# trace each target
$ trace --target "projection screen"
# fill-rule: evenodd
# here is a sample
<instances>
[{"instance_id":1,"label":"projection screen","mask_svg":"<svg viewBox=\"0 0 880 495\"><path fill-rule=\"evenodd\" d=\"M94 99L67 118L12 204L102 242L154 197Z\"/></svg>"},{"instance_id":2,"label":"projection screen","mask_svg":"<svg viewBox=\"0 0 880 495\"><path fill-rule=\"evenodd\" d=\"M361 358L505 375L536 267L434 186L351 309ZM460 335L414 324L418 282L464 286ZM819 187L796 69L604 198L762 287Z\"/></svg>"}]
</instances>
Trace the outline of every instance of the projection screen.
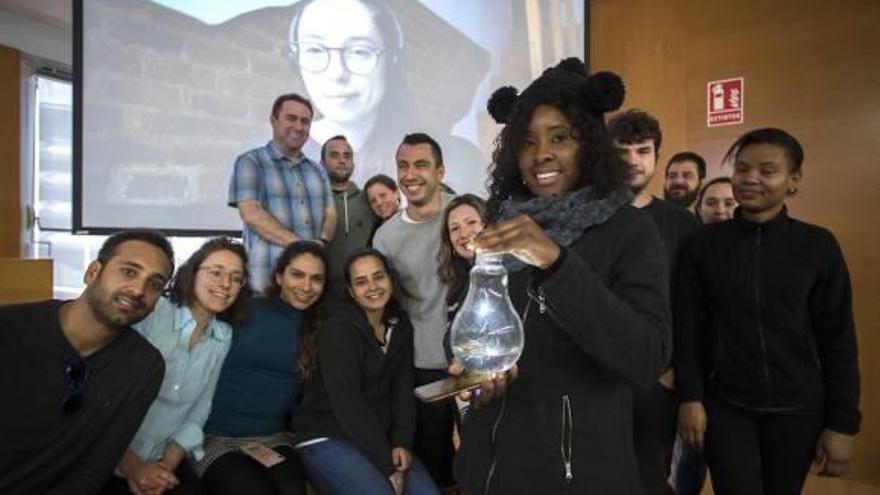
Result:
<instances>
[{"instance_id":1,"label":"projection screen","mask_svg":"<svg viewBox=\"0 0 880 495\"><path fill-rule=\"evenodd\" d=\"M338 133L346 134L355 147L354 181L359 186L378 172L395 178L394 152L405 132L426 131L442 144L447 184L457 191L483 194L493 141L499 130L484 109L492 90L508 83L522 89L546 67L567 56L584 56L586 4L585 0L303 0L299 1L171 0L81 0L75 2L74 175L74 230L81 233L107 233L126 227L151 227L176 235L202 235L239 232L242 226L236 210L227 206L228 184L235 158L246 150L266 144L271 138L269 119L273 100L282 93L297 92L309 98L316 108L310 138L303 152L318 162L321 142ZM316 46L330 54L327 67L304 66L301 53ZM360 67L356 58L366 53L379 58L373 66Z\"/></svg>"}]
</instances>

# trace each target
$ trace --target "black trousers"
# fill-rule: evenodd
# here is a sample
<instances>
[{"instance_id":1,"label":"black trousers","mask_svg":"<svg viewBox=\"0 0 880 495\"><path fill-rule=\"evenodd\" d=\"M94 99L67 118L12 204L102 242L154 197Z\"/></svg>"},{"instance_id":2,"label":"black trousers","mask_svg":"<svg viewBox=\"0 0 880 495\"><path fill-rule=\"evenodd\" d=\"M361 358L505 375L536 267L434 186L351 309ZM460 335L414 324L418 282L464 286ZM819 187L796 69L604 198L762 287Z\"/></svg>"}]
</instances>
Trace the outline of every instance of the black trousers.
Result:
<instances>
[{"instance_id":1,"label":"black trousers","mask_svg":"<svg viewBox=\"0 0 880 495\"><path fill-rule=\"evenodd\" d=\"M456 485L453 473L453 463L455 452L453 441L453 434L454 426L458 412L454 399L450 399L436 404L426 404L417 400L417 419L415 439L415 452L437 485L442 488ZM449 377L445 370L417 369L415 371L415 381L417 386L444 379Z\"/></svg>"},{"instance_id":2,"label":"black trousers","mask_svg":"<svg viewBox=\"0 0 880 495\"><path fill-rule=\"evenodd\" d=\"M677 427L677 400L673 392L666 389L656 381L651 388L645 389L632 388L634 409L633 413L634 425L633 434L635 451L643 493L647 495L670 495L674 493L668 482Z\"/></svg>"},{"instance_id":3,"label":"black trousers","mask_svg":"<svg viewBox=\"0 0 880 495\"><path fill-rule=\"evenodd\" d=\"M270 468L267 468L250 457L240 452L231 452L223 455L214 461L205 472L201 478L204 485L212 495L305 495L305 475L298 456L294 450L287 447L279 447L274 449L285 457L285 461Z\"/></svg>"},{"instance_id":4,"label":"black trousers","mask_svg":"<svg viewBox=\"0 0 880 495\"><path fill-rule=\"evenodd\" d=\"M704 401L708 418L705 446L714 491L716 495L795 495L800 494L815 451L821 427L821 408L816 406L790 413L765 413L750 411L735 407L714 396L707 396Z\"/></svg>"},{"instance_id":5,"label":"black trousers","mask_svg":"<svg viewBox=\"0 0 880 495\"><path fill-rule=\"evenodd\" d=\"M207 495L206 490L185 459L174 472L180 483L176 488L164 493L170 495ZM131 493L126 479L113 475L111 477L101 490L98 495L130 495Z\"/></svg>"}]
</instances>

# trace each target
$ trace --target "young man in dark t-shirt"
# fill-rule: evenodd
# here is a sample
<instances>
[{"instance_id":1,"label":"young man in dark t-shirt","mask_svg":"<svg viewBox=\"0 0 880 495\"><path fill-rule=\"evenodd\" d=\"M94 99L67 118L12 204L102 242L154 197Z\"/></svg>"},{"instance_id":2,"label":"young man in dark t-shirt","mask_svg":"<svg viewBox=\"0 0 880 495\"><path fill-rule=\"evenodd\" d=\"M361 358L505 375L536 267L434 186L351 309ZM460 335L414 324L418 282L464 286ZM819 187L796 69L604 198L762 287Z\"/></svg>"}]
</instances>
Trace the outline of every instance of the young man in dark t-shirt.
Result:
<instances>
[{"instance_id":1,"label":"young man in dark t-shirt","mask_svg":"<svg viewBox=\"0 0 880 495\"><path fill-rule=\"evenodd\" d=\"M609 134L621 157L628 164L628 184L634 195L633 205L648 213L657 225L666 248L670 265L670 279L674 280L676 255L679 246L699 225L694 215L682 208L650 195L648 187L655 173L662 136L658 121L646 112L635 110L629 110L614 117L608 124ZM677 403L673 392L674 380L673 370L669 367L652 389L634 389L634 442L644 494L672 495L673 491L668 482L677 421Z\"/></svg>"},{"instance_id":2,"label":"young man in dark t-shirt","mask_svg":"<svg viewBox=\"0 0 880 495\"><path fill-rule=\"evenodd\" d=\"M158 392L164 373L164 362L159 352L129 327L151 312L173 271L173 251L167 240L159 233L139 230L121 232L107 239L95 260L88 267L84 277L86 288L77 299L70 301L53 300L0 307L0 361L5 369L0 375L3 404L0 415L0 494L95 494L111 474Z\"/></svg>"}]
</instances>

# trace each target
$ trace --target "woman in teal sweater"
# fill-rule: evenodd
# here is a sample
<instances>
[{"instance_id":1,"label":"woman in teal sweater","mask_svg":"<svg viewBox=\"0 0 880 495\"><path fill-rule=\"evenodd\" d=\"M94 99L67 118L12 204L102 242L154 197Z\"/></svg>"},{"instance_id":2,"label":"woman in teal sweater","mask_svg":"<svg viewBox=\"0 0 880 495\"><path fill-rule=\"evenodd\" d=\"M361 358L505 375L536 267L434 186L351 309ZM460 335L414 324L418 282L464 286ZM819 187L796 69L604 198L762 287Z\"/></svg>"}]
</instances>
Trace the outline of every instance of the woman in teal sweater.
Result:
<instances>
[{"instance_id":1,"label":"woman in teal sweater","mask_svg":"<svg viewBox=\"0 0 880 495\"><path fill-rule=\"evenodd\" d=\"M302 241L289 245L279 257L265 298L253 298L250 319L235 330L231 348L221 373L214 399L212 412L205 427L205 457L196 467L211 494L304 494L303 479L290 434L286 431L285 422L292 410L299 391L299 370L314 359L314 355L300 353L302 339L314 339L317 322L317 303L323 294L325 282L326 258L323 248L314 242Z\"/></svg>"}]
</instances>

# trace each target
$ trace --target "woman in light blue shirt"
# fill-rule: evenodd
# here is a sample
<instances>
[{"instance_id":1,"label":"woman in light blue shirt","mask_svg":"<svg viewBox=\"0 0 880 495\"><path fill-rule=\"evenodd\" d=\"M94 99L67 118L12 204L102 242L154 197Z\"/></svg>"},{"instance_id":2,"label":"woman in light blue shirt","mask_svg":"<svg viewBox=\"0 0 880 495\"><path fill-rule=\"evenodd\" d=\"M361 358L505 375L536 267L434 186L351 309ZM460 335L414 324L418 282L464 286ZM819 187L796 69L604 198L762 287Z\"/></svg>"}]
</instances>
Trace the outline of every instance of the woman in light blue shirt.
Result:
<instances>
[{"instance_id":1,"label":"woman in light blue shirt","mask_svg":"<svg viewBox=\"0 0 880 495\"><path fill-rule=\"evenodd\" d=\"M209 240L179 268L166 296L160 300L151 314L135 326L136 330L160 351L165 361L165 375L159 394L118 466L117 473L104 487L101 495L131 493L148 495L173 494L205 494L198 479L184 460L188 457L198 460L203 456L203 426L210 412L214 392L221 368L232 341L232 324L242 321L244 306L251 293L247 285L246 252L240 243L222 237Z\"/></svg>"}]
</instances>

